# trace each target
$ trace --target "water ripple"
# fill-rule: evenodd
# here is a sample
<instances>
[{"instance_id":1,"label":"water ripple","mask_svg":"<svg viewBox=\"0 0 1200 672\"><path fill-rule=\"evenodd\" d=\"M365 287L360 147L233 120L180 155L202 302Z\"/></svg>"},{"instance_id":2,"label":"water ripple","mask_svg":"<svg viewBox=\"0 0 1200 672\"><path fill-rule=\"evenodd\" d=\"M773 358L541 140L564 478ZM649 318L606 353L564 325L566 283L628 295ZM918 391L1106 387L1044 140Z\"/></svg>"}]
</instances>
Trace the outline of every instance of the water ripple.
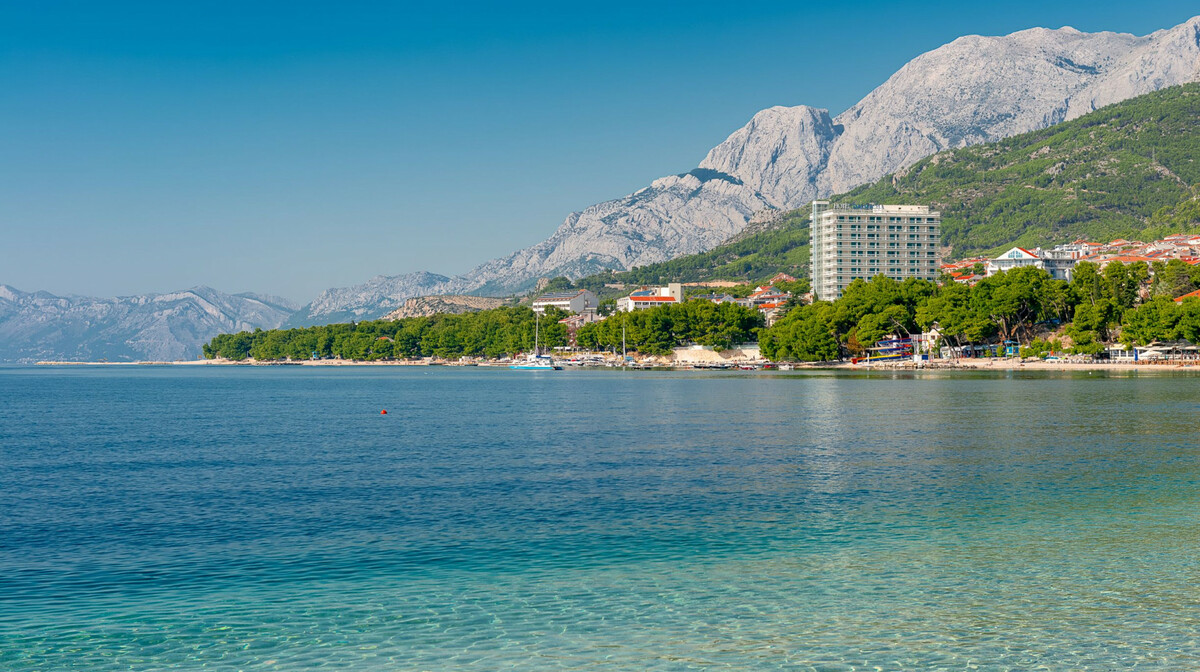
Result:
<instances>
[{"instance_id":1,"label":"water ripple","mask_svg":"<svg viewBox=\"0 0 1200 672\"><path fill-rule=\"evenodd\" d=\"M0 370L0 669L560 669L1019 670L1200 669L1200 450L1194 429L1200 394L1193 377L1029 375L724 376L595 372L524 376L486 370L199 370L152 368Z\"/></svg>"}]
</instances>

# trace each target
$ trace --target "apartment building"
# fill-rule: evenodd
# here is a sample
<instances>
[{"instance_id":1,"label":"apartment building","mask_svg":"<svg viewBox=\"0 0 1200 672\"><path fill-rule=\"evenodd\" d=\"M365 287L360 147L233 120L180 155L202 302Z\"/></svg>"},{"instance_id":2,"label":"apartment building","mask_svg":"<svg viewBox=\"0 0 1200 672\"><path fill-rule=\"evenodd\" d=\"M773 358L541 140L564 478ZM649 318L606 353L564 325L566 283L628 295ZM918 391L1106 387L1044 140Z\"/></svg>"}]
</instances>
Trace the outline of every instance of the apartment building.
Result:
<instances>
[{"instance_id":1,"label":"apartment building","mask_svg":"<svg viewBox=\"0 0 1200 672\"><path fill-rule=\"evenodd\" d=\"M937 279L940 265L940 213L921 205L872 205L862 206L838 204L818 200L812 202L811 245L811 266L812 286L817 299L833 300L841 296L844 289L856 278L868 279L880 274L899 280L914 277L931 281Z\"/></svg>"}]
</instances>

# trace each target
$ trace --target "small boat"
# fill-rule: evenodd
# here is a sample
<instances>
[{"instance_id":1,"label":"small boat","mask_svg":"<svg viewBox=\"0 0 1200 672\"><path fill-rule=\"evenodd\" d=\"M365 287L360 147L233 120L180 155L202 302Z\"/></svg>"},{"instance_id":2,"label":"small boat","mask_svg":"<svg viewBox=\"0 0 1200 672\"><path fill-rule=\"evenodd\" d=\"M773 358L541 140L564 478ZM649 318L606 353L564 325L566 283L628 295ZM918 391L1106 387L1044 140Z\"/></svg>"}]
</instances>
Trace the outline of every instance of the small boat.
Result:
<instances>
[{"instance_id":1,"label":"small boat","mask_svg":"<svg viewBox=\"0 0 1200 672\"><path fill-rule=\"evenodd\" d=\"M562 366L556 365L550 356L539 354L538 341L539 336L538 329L539 321L535 314L535 343L534 352L528 355L524 361L518 360L509 366L510 369L527 370L562 370Z\"/></svg>"},{"instance_id":2,"label":"small boat","mask_svg":"<svg viewBox=\"0 0 1200 672\"><path fill-rule=\"evenodd\" d=\"M911 361L914 353L914 345L911 338L897 338L877 341L874 347L868 349L868 357L851 359L853 364L870 364L884 362L892 362Z\"/></svg>"},{"instance_id":3,"label":"small boat","mask_svg":"<svg viewBox=\"0 0 1200 672\"><path fill-rule=\"evenodd\" d=\"M510 369L531 370L562 370L563 367L554 363L551 357L544 355L539 355L531 354L523 361L519 361L515 362L509 366Z\"/></svg>"}]
</instances>

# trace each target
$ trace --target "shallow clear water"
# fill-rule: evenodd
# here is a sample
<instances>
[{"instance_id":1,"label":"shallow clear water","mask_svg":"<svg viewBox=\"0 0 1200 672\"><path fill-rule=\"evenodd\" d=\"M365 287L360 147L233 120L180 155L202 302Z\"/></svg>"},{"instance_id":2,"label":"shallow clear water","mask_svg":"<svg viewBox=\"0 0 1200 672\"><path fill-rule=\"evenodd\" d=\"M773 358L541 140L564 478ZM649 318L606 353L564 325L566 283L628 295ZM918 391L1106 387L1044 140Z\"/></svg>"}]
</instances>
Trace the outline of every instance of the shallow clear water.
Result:
<instances>
[{"instance_id":1,"label":"shallow clear water","mask_svg":"<svg viewBox=\"0 0 1200 672\"><path fill-rule=\"evenodd\" d=\"M379 369L112 367L81 369L0 369L0 669L559 669L1200 669L1200 377L1072 374L768 375L411 368Z\"/></svg>"}]
</instances>

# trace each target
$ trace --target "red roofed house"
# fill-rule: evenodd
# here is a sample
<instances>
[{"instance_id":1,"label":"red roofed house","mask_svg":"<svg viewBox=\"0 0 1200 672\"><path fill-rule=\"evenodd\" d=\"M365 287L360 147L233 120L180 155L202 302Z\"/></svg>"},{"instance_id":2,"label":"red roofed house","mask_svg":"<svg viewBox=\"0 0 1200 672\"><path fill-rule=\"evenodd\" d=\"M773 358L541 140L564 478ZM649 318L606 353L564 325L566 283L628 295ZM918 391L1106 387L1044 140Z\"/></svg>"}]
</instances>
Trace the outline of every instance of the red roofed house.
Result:
<instances>
[{"instance_id":1,"label":"red roofed house","mask_svg":"<svg viewBox=\"0 0 1200 672\"><path fill-rule=\"evenodd\" d=\"M617 300L617 310L627 312L663 305L682 303L683 299L683 292L681 283L669 283L666 287L650 288L643 288Z\"/></svg>"},{"instance_id":2,"label":"red roofed house","mask_svg":"<svg viewBox=\"0 0 1200 672\"><path fill-rule=\"evenodd\" d=\"M559 323L566 325L568 340L568 344L573 347L576 345L576 336L579 329L584 325L593 320L594 312L593 313L571 315L565 318L559 320Z\"/></svg>"},{"instance_id":3,"label":"red roofed house","mask_svg":"<svg viewBox=\"0 0 1200 672\"><path fill-rule=\"evenodd\" d=\"M1044 267L1040 255L1023 248L1015 247L996 258L988 261L986 265L986 275L991 276L1001 272L1024 266L1034 266L1040 268Z\"/></svg>"},{"instance_id":4,"label":"red roofed house","mask_svg":"<svg viewBox=\"0 0 1200 672\"><path fill-rule=\"evenodd\" d=\"M1174 299L1175 303L1182 303L1186 299L1200 299L1200 290L1195 290L1195 291L1188 293Z\"/></svg>"},{"instance_id":5,"label":"red roofed house","mask_svg":"<svg viewBox=\"0 0 1200 672\"><path fill-rule=\"evenodd\" d=\"M1144 255L1117 255L1105 261L1103 265L1105 266L1109 263L1114 262L1119 262L1127 265L1139 262L1143 262L1149 264L1156 260L1155 259Z\"/></svg>"},{"instance_id":6,"label":"red roofed house","mask_svg":"<svg viewBox=\"0 0 1200 672\"><path fill-rule=\"evenodd\" d=\"M779 302L775 303L764 304L756 307L764 316L766 326L771 327L786 311L786 302Z\"/></svg>"},{"instance_id":7,"label":"red roofed house","mask_svg":"<svg viewBox=\"0 0 1200 672\"><path fill-rule=\"evenodd\" d=\"M764 287L756 287L755 291L747 298L747 305L750 307L758 307L770 303L780 303L785 302L791 297L790 293L780 291L773 286L768 286Z\"/></svg>"}]
</instances>

